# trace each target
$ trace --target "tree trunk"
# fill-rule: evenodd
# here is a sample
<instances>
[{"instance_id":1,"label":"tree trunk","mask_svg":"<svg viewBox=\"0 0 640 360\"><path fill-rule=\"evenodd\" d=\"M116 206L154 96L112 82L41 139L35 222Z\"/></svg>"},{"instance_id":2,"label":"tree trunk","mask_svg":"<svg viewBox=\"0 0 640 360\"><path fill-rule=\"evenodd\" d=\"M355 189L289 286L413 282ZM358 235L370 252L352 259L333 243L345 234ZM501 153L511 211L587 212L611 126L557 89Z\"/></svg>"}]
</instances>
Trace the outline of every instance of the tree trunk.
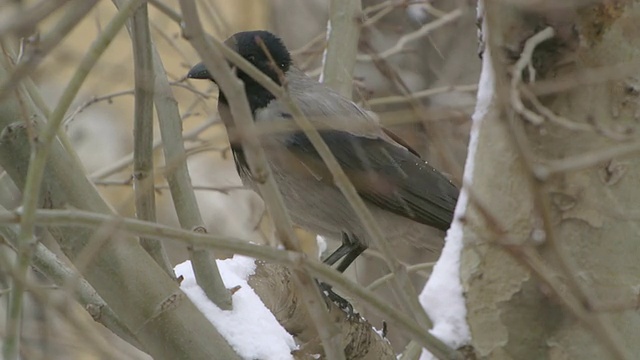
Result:
<instances>
[{"instance_id":1,"label":"tree trunk","mask_svg":"<svg viewBox=\"0 0 640 360\"><path fill-rule=\"evenodd\" d=\"M510 2L486 1L482 9L483 71L469 156L471 172L465 178L469 185L469 206L465 220L462 280L466 292L467 316L475 349L481 359L633 359L640 353L640 317L636 309L640 279L640 246L637 241L640 163L637 141L639 83L635 75L639 69L640 29L637 24L640 8L638 1L574 2ZM529 47L536 48L531 57L526 54ZM535 39L550 37L534 46ZM512 86L522 75L522 83Z\"/></svg>"}]
</instances>

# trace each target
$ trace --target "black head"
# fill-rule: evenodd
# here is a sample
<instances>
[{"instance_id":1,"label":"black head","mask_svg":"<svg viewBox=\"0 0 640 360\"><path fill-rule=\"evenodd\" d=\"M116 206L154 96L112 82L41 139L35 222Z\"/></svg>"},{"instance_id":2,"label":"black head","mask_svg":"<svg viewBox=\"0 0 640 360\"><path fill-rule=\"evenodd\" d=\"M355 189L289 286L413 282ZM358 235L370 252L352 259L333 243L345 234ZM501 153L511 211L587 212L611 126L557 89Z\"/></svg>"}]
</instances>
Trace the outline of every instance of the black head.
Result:
<instances>
[{"instance_id":1,"label":"black head","mask_svg":"<svg viewBox=\"0 0 640 360\"><path fill-rule=\"evenodd\" d=\"M243 57L262 72L269 76L273 80L279 83L278 72L286 73L290 68L292 61L288 50L280 38L267 31L258 31L238 32L224 42L238 52ZM273 60L273 62L269 59L268 52ZM273 67L277 65L278 71ZM264 48L260 43L264 43Z\"/></svg>"},{"instance_id":2,"label":"black head","mask_svg":"<svg viewBox=\"0 0 640 360\"><path fill-rule=\"evenodd\" d=\"M288 50L280 38L267 31L260 30L258 31L252 31L240 32L233 35L224 42L224 43L277 83L281 84L279 73L286 73L292 65L291 57ZM269 91L265 89L249 76L242 71L238 69L237 75L244 83L247 96L252 112L266 105L275 98ZM187 77L197 79L208 79L215 82L215 80L206 68L203 63L199 63L190 70ZM221 92L219 100L221 102L226 103L226 97ZM259 42L261 41L273 60L272 62L269 57Z\"/></svg>"}]
</instances>

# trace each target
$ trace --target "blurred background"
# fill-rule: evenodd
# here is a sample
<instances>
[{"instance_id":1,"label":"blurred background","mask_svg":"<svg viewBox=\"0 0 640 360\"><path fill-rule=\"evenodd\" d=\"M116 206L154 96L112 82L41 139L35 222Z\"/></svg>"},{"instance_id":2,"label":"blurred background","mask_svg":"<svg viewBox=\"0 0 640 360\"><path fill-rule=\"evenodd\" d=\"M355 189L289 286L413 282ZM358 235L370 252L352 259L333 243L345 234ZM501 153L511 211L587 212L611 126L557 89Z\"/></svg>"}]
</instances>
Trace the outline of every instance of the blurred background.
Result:
<instances>
[{"instance_id":1,"label":"blurred background","mask_svg":"<svg viewBox=\"0 0 640 360\"><path fill-rule=\"evenodd\" d=\"M458 187L461 181L480 65L475 22L475 0L386 0L362 0L364 18L358 53L374 56L403 42L401 50L381 60L373 56L356 64L353 100L379 115L381 122L392 129L413 147L431 164L446 173ZM259 243L273 243L272 227L264 212L264 205L257 195L242 188L229 152L226 134L216 112L217 88L204 82L185 81L187 70L201 59L182 36L179 24L168 15L180 12L176 0L156 0L149 3L153 40L159 50L181 110L190 171L203 217L210 232L224 234ZM133 62L131 40L122 30L90 75L65 120L65 127L90 177L115 209L125 216L135 216L131 178L133 103ZM200 16L208 32L221 40L240 30L267 29L280 36L292 53L296 65L316 78L321 72L330 0L197 0ZM110 1L100 1L98 5L44 60L31 75L50 107L54 106L88 47L115 13L115 8ZM78 338L74 331L52 320L53 327L25 329L25 336L35 344L47 337L47 347L33 346L34 352L23 358L98 358ZM158 222L178 226L171 198L162 174L163 160L157 128L156 177ZM370 284L389 271L370 249L350 274L362 284ZM436 257L420 248L397 248L397 255L406 264L421 264L435 261ZM0 1L0 25L19 15L22 7L34 6L38 1ZM38 35L49 32L65 12L57 11L31 31L26 41L37 48ZM418 30L457 9L462 9L462 15L425 35L414 36ZM105 341L113 341L131 358L146 358L125 343L104 332ZM187 260L186 249L167 243L172 264ZM413 276L419 292L428 275L429 265L424 265ZM310 253L317 253L315 235L301 232ZM389 337L398 351L407 341L390 328ZM29 315L37 325L48 316L38 305ZM383 320L363 311L364 315L376 328L381 328ZM383 297L394 300L383 283L376 290ZM7 39L4 44L18 50L18 39ZM5 199L5 205L18 206L20 198ZM333 249L338 242L328 241L328 246ZM82 309L70 306L70 310L82 313ZM215 254L222 258L230 254Z\"/></svg>"}]
</instances>

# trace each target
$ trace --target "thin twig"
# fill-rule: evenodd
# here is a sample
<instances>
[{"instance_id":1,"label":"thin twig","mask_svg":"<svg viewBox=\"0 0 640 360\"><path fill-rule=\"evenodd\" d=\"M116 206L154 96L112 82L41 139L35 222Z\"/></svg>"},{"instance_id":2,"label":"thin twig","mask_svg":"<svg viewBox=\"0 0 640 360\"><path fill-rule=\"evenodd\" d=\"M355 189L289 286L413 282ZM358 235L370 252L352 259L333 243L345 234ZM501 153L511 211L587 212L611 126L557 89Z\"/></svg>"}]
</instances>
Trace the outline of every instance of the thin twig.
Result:
<instances>
[{"instance_id":1,"label":"thin twig","mask_svg":"<svg viewBox=\"0 0 640 360\"><path fill-rule=\"evenodd\" d=\"M38 41L36 48L27 55L22 57L21 61L17 64L14 70L7 79L0 84L0 99L4 99L11 91L24 77L32 73L38 65L50 51L54 49L75 27L93 7L97 2L97 0L76 0L66 5L67 11L62 19Z\"/></svg>"},{"instance_id":2,"label":"thin twig","mask_svg":"<svg viewBox=\"0 0 640 360\"><path fill-rule=\"evenodd\" d=\"M413 92L406 96L391 96L371 99L366 102L369 106L375 106L399 104L440 94L452 92L472 92L477 91L478 88L477 84L470 84L468 85L456 85L444 86Z\"/></svg>"},{"instance_id":3,"label":"thin twig","mask_svg":"<svg viewBox=\"0 0 640 360\"><path fill-rule=\"evenodd\" d=\"M129 89L131 90L126 90L115 92L108 94L100 96L95 96L80 105L67 116L65 118L63 122L63 126L68 126L74 119L78 115L91 106L97 103L104 101L111 103L113 100L115 98L128 95L135 95L135 89Z\"/></svg>"},{"instance_id":4,"label":"thin twig","mask_svg":"<svg viewBox=\"0 0 640 360\"><path fill-rule=\"evenodd\" d=\"M535 95L531 91L526 88L522 87L520 90L531 103L538 112L551 122L563 127L569 130L576 131L594 131L594 127L588 124L580 123L573 121L562 116L556 114L550 109L543 105Z\"/></svg>"},{"instance_id":5,"label":"thin twig","mask_svg":"<svg viewBox=\"0 0 640 360\"><path fill-rule=\"evenodd\" d=\"M386 7L385 7L374 15L370 17L367 17L363 22L361 26L364 27L368 27L372 26L394 10L395 10L395 6L391 5Z\"/></svg>"},{"instance_id":6,"label":"thin twig","mask_svg":"<svg viewBox=\"0 0 640 360\"><path fill-rule=\"evenodd\" d=\"M310 40L300 47L296 49L290 51L291 56L298 56L303 55L310 51L310 49L314 47L317 43L323 42L323 44L326 40L326 33L327 32L323 31ZM323 46L324 48L324 43Z\"/></svg>"},{"instance_id":7,"label":"thin twig","mask_svg":"<svg viewBox=\"0 0 640 360\"><path fill-rule=\"evenodd\" d=\"M370 55L357 55L357 61L373 61L379 59L385 59L389 57L400 53L404 51L407 44L428 35L433 31L461 17L464 13L462 9L458 8L443 16L422 26L421 28L413 32L406 34L399 38L396 44L388 49L376 55L375 57Z\"/></svg>"},{"instance_id":8,"label":"thin twig","mask_svg":"<svg viewBox=\"0 0 640 360\"><path fill-rule=\"evenodd\" d=\"M30 77L27 76L22 79L22 84L34 104L44 117L48 118L50 116L51 112L44 100L39 90ZM80 159L75 151L67 134L63 125L58 130L57 135L63 146L71 157L78 163L81 163ZM3 46L3 50L7 51L12 59L16 59L18 55L13 52L11 48ZM6 62L0 61L5 69L12 68ZM26 126L30 126L28 122Z\"/></svg>"},{"instance_id":9,"label":"thin twig","mask_svg":"<svg viewBox=\"0 0 640 360\"><path fill-rule=\"evenodd\" d=\"M421 355L423 351L422 347L419 343L414 340L412 340L407 344L397 360L418 360Z\"/></svg>"},{"instance_id":10,"label":"thin twig","mask_svg":"<svg viewBox=\"0 0 640 360\"><path fill-rule=\"evenodd\" d=\"M148 0L149 3L162 13L174 21L174 22L178 23L182 22L181 15L165 4L160 0Z\"/></svg>"},{"instance_id":11,"label":"thin twig","mask_svg":"<svg viewBox=\"0 0 640 360\"><path fill-rule=\"evenodd\" d=\"M370 283L367 287L369 290L374 291L385 283L390 280L395 276L392 272L381 277ZM422 270L429 270L431 271L435 263L431 262L432 263L424 263L407 266L407 273L409 274L414 272L418 272Z\"/></svg>"},{"instance_id":12,"label":"thin twig","mask_svg":"<svg viewBox=\"0 0 640 360\"><path fill-rule=\"evenodd\" d=\"M0 37L6 36L8 32L13 32L18 37L22 37L30 35L40 22L57 10L63 7L68 0L42 0L35 4L28 9L20 9L16 16L5 16L0 24Z\"/></svg>"},{"instance_id":13,"label":"thin twig","mask_svg":"<svg viewBox=\"0 0 640 360\"><path fill-rule=\"evenodd\" d=\"M615 145L605 149L593 151L557 160L548 160L545 165L540 165L534 166L534 171L537 177L542 180L549 176L564 172L583 170L606 162L618 157L630 156L636 153L640 152L640 141L636 141L631 143Z\"/></svg>"},{"instance_id":14,"label":"thin twig","mask_svg":"<svg viewBox=\"0 0 640 360\"><path fill-rule=\"evenodd\" d=\"M546 79L542 81L530 85L531 91L538 96L544 96L570 90L578 87L582 87L617 80L621 80L638 73L638 60L632 60L628 62L623 62L612 65L582 69L550 79Z\"/></svg>"},{"instance_id":15,"label":"thin twig","mask_svg":"<svg viewBox=\"0 0 640 360\"><path fill-rule=\"evenodd\" d=\"M511 82L510 100L513 109L534 125L541 125L544 121L543 117L528 109L524 105L521 98L519 88L522 81L522 76L526 67L530 70L530 76L534 77L532 73L533 68L529 66L531 63L534 51L538 45L545 41L550 39L555 36L555 32L553 28L549 26L528 39L525 43L524 48L518 60L514 66Z\"/></svg>"},{"instance_id":16,"label":"thin twig","mask_svg":"<svg viewBox=\"0 0 640 360\"><path fill-rule=\"evenodd\" d=\"M103 179L124 170L133 163L133 153L129 153L106 167L98 170L89 175L90 179L97 180ZM193 139L208 129L215 124L219 123L218 119L211 119L204 122L184 135L183 140ZM159 139L154 141L153 147L154 151L163 146L163 141Z\"/></svg>"},{"instance_id":17,"label":"thin twig","mask_svg":"<svg viewBox=\"0 0 640 360\"><path fill-rule=\"evenodd\" d=\"M181 49L178 43L176 38L167 33L166 25L159 25L154 22L151 23L152 30L154 30L160 37L163 40L174 50L173 54L176 54L173 56L179 56L186 65L190 59L189 59L186 52ZM177 83L178 86L185 85L182 83ZM180 79L182 81L186 79L186 75L184 78Z\"/></svg>"},{"instance_id":18,"label":"thin twig","mask_svg":"<svg viewBox=\"0 0 640 360\"><path fill-rule=\"evenodd\" d=\"M246 190L245 186L220 186L198 185L192 185L193 190L208 191L219 192L228 195L231 191L240 190ZM131 179L122 181L114 180L102 180L94 181L95 184L101 186L122 186L131 187ZM155 190L166 190L170 188L168 185L155 185Z\"/></svg>"}]
</instances>

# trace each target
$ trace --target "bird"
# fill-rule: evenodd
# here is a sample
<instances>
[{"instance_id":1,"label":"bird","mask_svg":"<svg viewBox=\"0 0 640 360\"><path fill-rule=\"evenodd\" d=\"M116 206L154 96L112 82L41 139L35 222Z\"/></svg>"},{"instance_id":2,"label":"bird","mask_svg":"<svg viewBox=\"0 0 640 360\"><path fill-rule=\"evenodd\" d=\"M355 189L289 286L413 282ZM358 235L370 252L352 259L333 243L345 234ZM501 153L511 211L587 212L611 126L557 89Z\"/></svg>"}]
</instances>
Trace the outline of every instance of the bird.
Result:
<instances>
[{"instance_id":1,"label":"bird","mask_svg":"<svg viewBox=\"0 0 640 360\"><path fill-rule=\"evenodd\" d=\"M290 98L316 128L382 230L385 241L392 245L405 241L438 253L443 245L443 237L429 239L424 235L430 226L445 232L452 223L459 190L449 179L425 161L399 137L381 126L376 118L346 97L312 78L294 66L289 50L278 36L264 30L237 32L223 42L229 47L278 84L284 85ZM259 139L292 221L298 226L316 234L333 239L342 239L342 244L323 261L343 272L370 244L367 231L348 202L334 182L332 175L309 139L301 129L289 127L287 131L265 131L260 133ZM281 125L293 123L293 115L288 106L241 69L234 68L237 77L243 82L246 95L254 122L262 129L282 129ZM221 89L218 99L218 108L221 118L230 136L230 144L237 170L244 185L257 191L257 182L251 173L241 144L235 135L235 128L227 97ZM189 70L187 78L215 81L215 75L208 71L204 63L198 63Z\"/></svg>"}]
</instances>

